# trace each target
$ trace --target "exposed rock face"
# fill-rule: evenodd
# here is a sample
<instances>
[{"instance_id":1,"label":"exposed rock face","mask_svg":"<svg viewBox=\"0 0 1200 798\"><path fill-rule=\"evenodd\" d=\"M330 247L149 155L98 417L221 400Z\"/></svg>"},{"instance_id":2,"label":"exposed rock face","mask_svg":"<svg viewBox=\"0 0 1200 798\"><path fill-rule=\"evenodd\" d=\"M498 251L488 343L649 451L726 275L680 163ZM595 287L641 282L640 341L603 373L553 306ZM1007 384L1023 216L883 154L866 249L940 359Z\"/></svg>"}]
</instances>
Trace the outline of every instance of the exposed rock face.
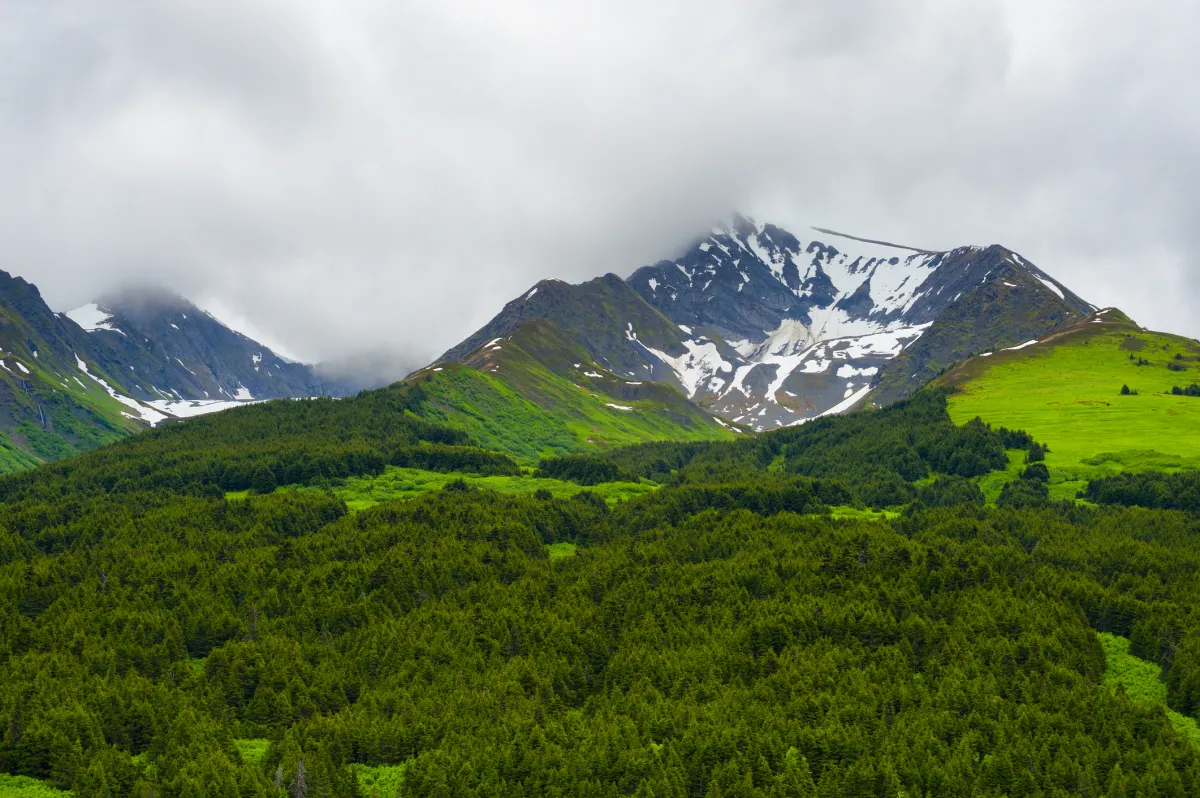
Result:
<instances>
[{"instance_id":1,"label":"exposed rock face","mask_svg":"<svg viewBox=\"0 0 1200 798\"><path fill-rule=\"evenodd\" d=\"M289 362L261 344L233 330L183 298L159 291L138 291L114 296L65 314L86 328L94 356L104 369L120 377L132 394L139 399L217 400L258 399L312 396L323 393L319 379L310 365Z\"/></svg>"},{"instance_id":2,"label":"exposed rock face","mask_svg":"<svg viewBox=\"0 0 1200 798\"><path fill-rule=\"evenodd\" d=\"M1076 321L1094 308L1019 255L999 246L962 248L937 252L860 239L828 231L810 230L804 239L781 228L737 216L729 226L715 229L680 256L638 269L623 283L612 274L580 285L545 280L511 303L487 325L442 358L459 361L489 340L506 337L528 320L549 319L612 372L634 379L665 381L679 388L692 401L718 415L758 429L788 425L855 406L877 387L877 401L892 401L910 393L951 362L976 350L1014 345Z\"/></svg>"}]
</instances>

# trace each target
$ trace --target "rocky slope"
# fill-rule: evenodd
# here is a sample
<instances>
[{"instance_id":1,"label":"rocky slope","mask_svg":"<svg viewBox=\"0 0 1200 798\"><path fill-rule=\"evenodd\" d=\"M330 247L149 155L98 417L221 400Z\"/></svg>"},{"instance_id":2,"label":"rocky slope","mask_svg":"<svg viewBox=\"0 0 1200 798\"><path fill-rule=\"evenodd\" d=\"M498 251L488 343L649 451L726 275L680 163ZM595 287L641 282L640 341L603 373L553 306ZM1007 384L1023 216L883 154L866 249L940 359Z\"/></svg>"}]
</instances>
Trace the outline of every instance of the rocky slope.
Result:
<instances>
[{"instance_id":1,"label":"rocky slope","mask_svg":"<svg viewBox=\"0 0 1200 798\"><path fill-rule=\"evenodd\" d=\"M1094 308L1022 257L1002 247L964 247L939 253L813 229L803 239L781 228L737 216L730 225L714 229L679 257L638 269L624 282L613 274L576 286L548 279L508 304L488 325L442 357L460 361L486 341L508 337L523 324L536 319L550 319L597 362L622 377L670 383L698 405L719 416L758 429L777 427L852 408L875 389L874 402L889 402L909 394L947 365L973 352L1014 345L1076 321Z\"/></svg>"},{"instance_id":2,"label":"rocky slope","mask_svg":"<svg viewBox=\"0 0 1200 798\"><path fill-rule=\"evenodd\" d=\"M91 449L159 423L256 399L314 395L321 387L311 367L289 363L265 347L232 330L183 299L156 292L126 294L62 314L50 309L35 285L0 270L0 474Z\"/></svg>"},{"instance_id":3,"label":"rocky slope","mask_svg":"<svg viewBox=\"0 0 1200 798\"><path fill-rule=\"evenodd\" d=\"M184 402L243 401L272 398L321 395L321 382L311 366L289 362L261 344L232 329L183 298L161 291L144 290L121 293L63 314L87 332L89 351L103 369L122 375L122 382L133 397L150 402Z\"/></svg>"}]
</instances>

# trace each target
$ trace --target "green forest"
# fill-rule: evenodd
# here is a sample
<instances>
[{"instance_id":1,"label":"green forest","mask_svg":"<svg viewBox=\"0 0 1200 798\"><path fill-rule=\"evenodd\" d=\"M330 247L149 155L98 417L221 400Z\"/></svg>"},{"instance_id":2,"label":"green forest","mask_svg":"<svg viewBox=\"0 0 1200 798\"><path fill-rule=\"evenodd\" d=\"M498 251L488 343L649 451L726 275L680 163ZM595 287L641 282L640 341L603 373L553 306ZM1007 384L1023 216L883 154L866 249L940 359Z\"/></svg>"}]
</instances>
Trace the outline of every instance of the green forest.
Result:
<instances>
[{"instance_id":1,"label":"green forest","mask_svg":"<svg viewBox=\"0 0 1200 798\"><path fill-rule=\"evenodd\" d=\"M895 405L730 441L651 443L523 464L417 415L420 387L367 392L352 399L266 402L172 425L57 463L0 479L0 796L361 796L921 797L926 796L1192 796L1200 794L1200 518L1195 475L1147 473L1096 478L1075 500L1051 499L1043 440L976 420L954 425L943 392L928 390ZM1004 474L994 502L980 486Z\"/></svg>"}]
</instances>

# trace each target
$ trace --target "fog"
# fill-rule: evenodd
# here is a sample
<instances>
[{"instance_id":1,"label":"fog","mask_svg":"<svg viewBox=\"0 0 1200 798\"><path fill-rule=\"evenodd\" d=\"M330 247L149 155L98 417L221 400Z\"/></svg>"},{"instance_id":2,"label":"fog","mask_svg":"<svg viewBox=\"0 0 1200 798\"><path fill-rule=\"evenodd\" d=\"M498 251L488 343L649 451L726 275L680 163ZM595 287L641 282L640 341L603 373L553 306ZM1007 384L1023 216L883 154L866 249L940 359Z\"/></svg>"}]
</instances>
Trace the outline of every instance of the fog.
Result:
<instances>
[{"instance_id":1,"label":"fog","mask_svg":"<svg viewBox=\"0 0 1200 798\"><path fill-rule=\"evenodd\" d=\"M813 224L928 249L999 242L1020 252L1095 304L1119 306L1145 326L1196 336L1200 112L1192 82L1200 70L1200 6L1179 0L1153 2L774 2L538 3L282 0L149 3L10 0L0 6L0 267L37 283L55 309L74 308L120 285L144 282L170 287L287 355L303 360L423 363L450 347L540 278L580 280L666 258L734 209L796 230Z\"/></svg>"}]
</instances>

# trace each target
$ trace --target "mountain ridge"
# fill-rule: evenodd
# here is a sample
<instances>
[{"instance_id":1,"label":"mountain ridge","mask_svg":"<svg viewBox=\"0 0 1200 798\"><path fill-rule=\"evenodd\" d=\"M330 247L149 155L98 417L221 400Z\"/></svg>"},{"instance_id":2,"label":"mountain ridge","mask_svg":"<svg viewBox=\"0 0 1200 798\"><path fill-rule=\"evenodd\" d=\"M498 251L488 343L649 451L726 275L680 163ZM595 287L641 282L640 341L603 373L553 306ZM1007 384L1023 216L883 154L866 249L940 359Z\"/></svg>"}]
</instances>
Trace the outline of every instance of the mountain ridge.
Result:
<instances>
[{"instance_id":1,"label":"mountain ridge","mask_svg":"<svg viewBox=\"0 0 1200 798\"><path fill-rule=\"evenodd\" d=\"M967 246L938 252L813 228L821 237L804 242L786 229L738 215L727 226L715 227L676 258L637 268L623 281L613 273L575 285L544 279L505 306L494 318L438 360L460 362L485 341L508 336L527 321L550 319L600 363L625 377L666 382L713 415L760 430L799 423L829 413L844 412L870 396L875 405L905 397L955 361L984 348L1011 345L1069 324L1095 308L1024 257L1002 246ZM982 321L973 327L964 323L972 316Z\"/></svg>"}]
</instances>

